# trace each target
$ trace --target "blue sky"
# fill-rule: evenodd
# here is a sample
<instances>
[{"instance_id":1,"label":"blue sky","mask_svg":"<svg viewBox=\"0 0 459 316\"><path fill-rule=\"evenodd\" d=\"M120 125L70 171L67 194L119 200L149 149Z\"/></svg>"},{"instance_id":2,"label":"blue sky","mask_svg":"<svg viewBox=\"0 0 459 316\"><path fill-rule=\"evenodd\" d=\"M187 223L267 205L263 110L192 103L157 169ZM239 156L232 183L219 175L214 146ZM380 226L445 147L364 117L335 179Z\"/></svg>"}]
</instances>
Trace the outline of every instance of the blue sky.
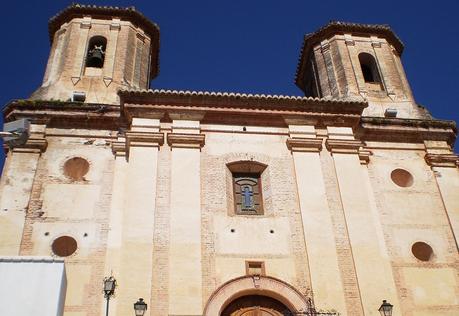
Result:
<instances>
[{"instance_id":1,"label":"blue sky","mask_svg":"<svg viewBox=\"0 0 459 316\"><path fill-rule=\"evenodd\" d=\"M160 65L160 74L151 84L152 88L241 92L296 95L301 95L301 91L293 83L299 52L304 34L314 31L331 20L339 20L363 23L389 24L405 44L403 63L417 102L427 107L436 118L459 121L458 103L459 50L458 1L373 1L241 0L185 1L164 0L158 1L79 1L83 3L102 5L134 6L146 16L158 24L161 32ZM0 53L0 63L2 71L0 78L0 104L5 105L10 99L27 98L41 83L49 51L49 40L47 32L47 20L72 1L30 1L10 1L2 3L2 18L0 22L0 31L3 44Z\"/></svg>"}]
</instances>

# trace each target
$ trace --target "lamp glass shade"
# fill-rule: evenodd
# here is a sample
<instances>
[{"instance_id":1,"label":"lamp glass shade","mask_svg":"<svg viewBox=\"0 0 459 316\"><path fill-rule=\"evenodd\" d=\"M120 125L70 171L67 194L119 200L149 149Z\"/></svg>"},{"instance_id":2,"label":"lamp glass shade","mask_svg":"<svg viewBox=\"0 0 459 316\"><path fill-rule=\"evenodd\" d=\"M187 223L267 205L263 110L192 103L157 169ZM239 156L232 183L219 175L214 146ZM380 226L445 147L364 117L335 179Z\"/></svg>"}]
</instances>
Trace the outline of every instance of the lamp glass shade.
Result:
<instances>
[{"instance_id":1,"label":"lamp glass shade","mask_svg":"<svg viewBox=\"0 0 459 316\"><path fill-rule=\"evenodd\" d=\"M377 310L380 312L381 316L392 316L392 313L393 305L389 303L385 300L383 300L383 302L379 309Z\"/></svg>"},{"instance_id":2,"label":"lamp glass shade","mask_svg":"<svg viewBox=\"0 0 459 316\"><path fill-rule=\"evenodd\" d=\"M135 310L135 316L143 316L145 312L144 310Z\"/></svg>"},{"instance_id":3,"label":"lamp glass shade","mask_svg":"<svg viewBox=\"0 0 459 316\"><path fill-rule=\"evenodd\" d=\"M104 279L104 291L106 295L112 295L114 292L116 285L116 281L113 277L109 277Z\"/></svg>"},{"instance_id":4,"label":"lamp glass shade","mask_svg":"<svg viewBox=\"0 0 459 316\"><path fill-rule=\"evenodd\" d=\"M139 298L139 300L135 303L134 304L135 315L138 316L143 316L145 312L147 309L147 305L144 301L143 298Z\"/></svg>"}]
</instances>

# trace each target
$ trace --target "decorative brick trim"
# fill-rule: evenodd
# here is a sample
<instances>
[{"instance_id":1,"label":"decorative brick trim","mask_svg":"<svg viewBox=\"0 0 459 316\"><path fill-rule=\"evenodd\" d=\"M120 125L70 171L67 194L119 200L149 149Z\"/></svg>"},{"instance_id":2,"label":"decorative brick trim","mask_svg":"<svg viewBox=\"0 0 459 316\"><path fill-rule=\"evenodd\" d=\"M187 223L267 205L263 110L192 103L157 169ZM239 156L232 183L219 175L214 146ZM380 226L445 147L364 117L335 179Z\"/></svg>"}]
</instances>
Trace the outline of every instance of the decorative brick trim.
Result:
<instances>
[{"instance_id":1,"label":"decorative brick trim","mask_svg":"<svg viewBox=\"0 0 459 316\"><path fill-rule=\"evenodd\" d=\"M322 138L299 138L291 137L287 139L286 143L289 150L297 152L320 152L322 149Z\"/></svg>"},{"instance_id":2,"label":"decorative brick trim","mask_svg":"<svg viewBox=\"0 0 459 316\"><path fill-rule=\"evenodd\" d=\"M433 167L450 167L454 168L459 167L459 155L455 154L435 154L429 153L425 155L425 159L427 163L428 164Z\"/></svg>"},{"instance_id":3,"label":"decorative brick trim","mask_svg":"<svg viewBox=\"0 0 459 316\"><path fill-rule=\"evenodd\" d=\"M193 148L197 148L199 149L204 146L205 142L205 134L195 134L175 133L171 133L167 134L167 142L170 147Z\"/></svg>"}]
</instances>

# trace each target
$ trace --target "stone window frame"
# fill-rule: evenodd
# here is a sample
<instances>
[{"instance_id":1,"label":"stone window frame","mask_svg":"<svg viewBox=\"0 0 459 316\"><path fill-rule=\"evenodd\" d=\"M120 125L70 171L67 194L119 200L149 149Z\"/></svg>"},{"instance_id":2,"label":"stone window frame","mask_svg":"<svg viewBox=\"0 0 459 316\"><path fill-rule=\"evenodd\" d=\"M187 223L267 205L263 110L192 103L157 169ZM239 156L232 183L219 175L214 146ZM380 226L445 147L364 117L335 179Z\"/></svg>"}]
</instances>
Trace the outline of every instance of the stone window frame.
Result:
<instances>
[{"instance_id":1,"label":"stone window frame","mask_svg":"<svg viewBox=\"0 0 459 316\"><path fill-rule=\"evenodd\" d=\"M230 187L231 195L229 210L229 215L236 216L261 216L265 215L264 199L263 194L264 187L262 179L266 170L268 166L264 164L257 161L249 160L251 161L237 161L231 162L226 164L230 179ZM252 175L258 179L258 183L259 199L260 201L258 209L253 211L239 211L236 201L235 175L242 175L240 174Z\"/></svg>"}]
</instances>

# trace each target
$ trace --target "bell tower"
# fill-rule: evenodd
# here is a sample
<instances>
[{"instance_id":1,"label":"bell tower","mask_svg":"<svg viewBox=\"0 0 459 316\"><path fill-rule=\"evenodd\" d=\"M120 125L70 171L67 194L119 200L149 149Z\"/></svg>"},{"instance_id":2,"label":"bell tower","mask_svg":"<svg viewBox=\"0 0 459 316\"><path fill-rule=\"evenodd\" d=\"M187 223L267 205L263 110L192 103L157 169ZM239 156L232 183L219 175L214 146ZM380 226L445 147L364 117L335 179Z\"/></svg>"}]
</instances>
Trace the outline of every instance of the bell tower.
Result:
<instances>
[{"instance_id":1,"label":"bell tower","mask_svg":"<svg viewBox=\"0 0 459 316\"><path fill-rule=\"evenodd\" d=\"M120 88L133 89L148 89L150 82L158 73L159 34L159 27L133 8L105 7L75 4L68 7L49 20L49 32L51 44L51 48L44 78L41 86L32 95L30 99L72 101L82 101L90 103L119 104L117 93Z\"/></svg>"},{"instance_id":2,"label":"bell tower","mask_svg":"<svg viewBox=\"0 0 459 316\"><path fill-rule=\"evenodd\" d=\"M305 36L295 81L306 96L339 99L366 99L370 105L363 111L365 116L409 118L425 118L429 115L425 110L417 105L414 99L401 62L401 57L404 47L401 41L389 26L338 22L331 22L315 32Z\"/></svg>"}]
</instances>

